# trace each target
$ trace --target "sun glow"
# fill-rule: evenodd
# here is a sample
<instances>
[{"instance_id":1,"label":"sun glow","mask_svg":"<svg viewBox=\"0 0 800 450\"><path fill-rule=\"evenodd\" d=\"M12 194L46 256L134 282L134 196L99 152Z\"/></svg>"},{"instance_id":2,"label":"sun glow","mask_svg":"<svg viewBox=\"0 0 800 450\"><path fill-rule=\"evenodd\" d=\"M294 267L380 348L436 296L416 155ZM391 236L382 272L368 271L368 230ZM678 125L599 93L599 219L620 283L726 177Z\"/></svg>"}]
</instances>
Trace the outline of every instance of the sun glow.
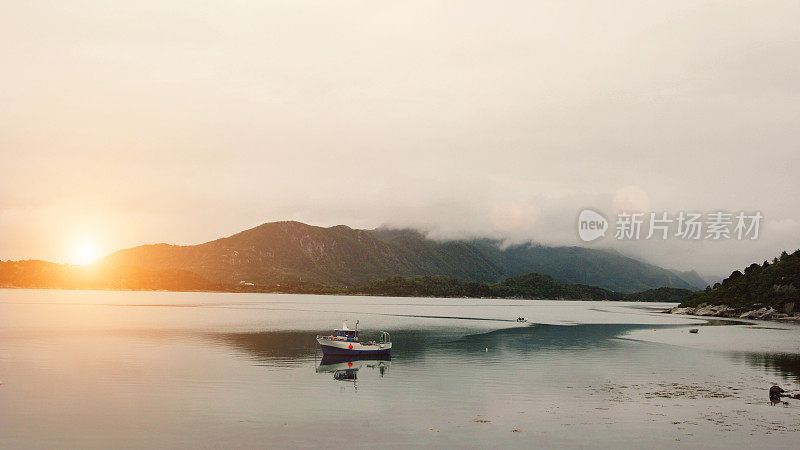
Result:
<instances>
[{"instance_id":1,"label":"sun glow","mask_svg":"<svg viewBox=\"0 0 800 450\"><path fill-rule=\"evenodd\" d=\"M83 265L89 264L95 261L98 257L95 245L90 242L82 241L84 242L78 242L74 244L72 252L72 261L74 264Z\"/></svg>"}]
</instances>

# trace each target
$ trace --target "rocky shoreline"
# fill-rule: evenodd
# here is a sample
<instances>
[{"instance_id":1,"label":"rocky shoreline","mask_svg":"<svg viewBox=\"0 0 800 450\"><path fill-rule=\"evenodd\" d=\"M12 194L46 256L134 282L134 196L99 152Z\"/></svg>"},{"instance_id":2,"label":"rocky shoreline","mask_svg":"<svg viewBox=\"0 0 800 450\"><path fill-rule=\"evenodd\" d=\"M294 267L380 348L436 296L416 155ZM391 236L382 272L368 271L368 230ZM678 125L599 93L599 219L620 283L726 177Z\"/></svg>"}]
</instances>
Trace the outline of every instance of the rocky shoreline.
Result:
<instances>
[{"instance_id":1,"label":"rocky shoreline","mask_svg":"<svg viewBox=\"0 0 800 450\"><path fill-rule=\"evenodd\" d=\"M752 307L743 307L735 308L725 305L712 305L702 304L697 307L676 307L665 311L672 314L733 318L765 320L800 320L800 311L795 310L794 302L783 305L782 312L771 307L763 307L756 309Z\"/></svg>"}]
</instances>

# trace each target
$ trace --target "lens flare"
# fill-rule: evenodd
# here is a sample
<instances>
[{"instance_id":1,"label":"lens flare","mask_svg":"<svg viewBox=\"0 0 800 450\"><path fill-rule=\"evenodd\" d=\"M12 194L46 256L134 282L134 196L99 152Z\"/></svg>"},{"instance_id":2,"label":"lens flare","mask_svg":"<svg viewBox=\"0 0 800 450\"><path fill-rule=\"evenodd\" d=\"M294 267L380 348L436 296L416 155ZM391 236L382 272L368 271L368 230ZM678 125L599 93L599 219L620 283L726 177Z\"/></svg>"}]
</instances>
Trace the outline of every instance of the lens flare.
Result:
<instances>
[{"instance_id":1,"label":"lens flare","mask_svg":"<svg viewBox=\"0 0 800 450\"><path fill-rule=\"evenodd\" d=\"M90 242L83 241L75 243L72 254L72 261L74 264L83 265L89 264L95 261L98 257L95 245Z\"/></svg>"}]
</instances>

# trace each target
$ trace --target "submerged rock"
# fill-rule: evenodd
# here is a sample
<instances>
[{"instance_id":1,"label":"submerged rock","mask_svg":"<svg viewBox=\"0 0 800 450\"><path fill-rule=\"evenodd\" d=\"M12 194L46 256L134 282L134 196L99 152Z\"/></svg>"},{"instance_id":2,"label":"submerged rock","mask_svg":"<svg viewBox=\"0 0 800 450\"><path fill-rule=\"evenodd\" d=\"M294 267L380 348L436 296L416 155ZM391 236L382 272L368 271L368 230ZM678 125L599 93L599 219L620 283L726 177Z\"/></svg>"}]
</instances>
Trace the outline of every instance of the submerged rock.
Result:
<instances>
[{"instance_id":1,"label":"submerged rock","mask_svg":"<svg viewBox=\"0 0 800 450\"><path fill-rule=\"evenodd\" d=\"M757 312L758 311L752 310L742 313L739 317L739 318L748 319L752 319L756 318Z\"/></svg>"},{"instance_id":2,"label":"submerged rock","mask_svg":"<svg viewBox=\"0 0 800 450\"><path fill-rule=\"evenodd\" d=\"M670 310L671 315L672 314L694 314L696 309L691 307L675 307Z\"/></svg>"},{"instance_id":3,"label":"submerged rock","mask_svg":"<svg viewBox=\"0 0 800 450\"><path fill-rule=\"evenodd\" d=\"M700 308L695 311L695 315L702 316L727 316L735 310L725 305L715 305L713 306L705 306Z\"/></svg>"},{"instance_id":4,"label":"submerged rock","mask_svg":"<svg viewBox=\"0 0 800 450\"><path fill-rule=\"evenodd\" d=\"M762 307L758 309L748 310L743 310L743 308L735 308L725 305L714 305L702 304L697 307L674 307L668 311L672 314L679 314L716 317L723 317L747 319L767 320L774 319L793 319L797 316L793 314L788 314L784 311L779 311L770 307Z\"/></svg>"},{"instance_id":5,"label":"submerged rock","mask_svg":"<svg viewBox=\"0 0 800 450\"><path fill-rule=\"evenodd\" d=\"M767 319L771 318L776 314L776 310L772 308L761 308L765 310L765 311L757 316L758 319Z\"/></svg>"}]
</instances>

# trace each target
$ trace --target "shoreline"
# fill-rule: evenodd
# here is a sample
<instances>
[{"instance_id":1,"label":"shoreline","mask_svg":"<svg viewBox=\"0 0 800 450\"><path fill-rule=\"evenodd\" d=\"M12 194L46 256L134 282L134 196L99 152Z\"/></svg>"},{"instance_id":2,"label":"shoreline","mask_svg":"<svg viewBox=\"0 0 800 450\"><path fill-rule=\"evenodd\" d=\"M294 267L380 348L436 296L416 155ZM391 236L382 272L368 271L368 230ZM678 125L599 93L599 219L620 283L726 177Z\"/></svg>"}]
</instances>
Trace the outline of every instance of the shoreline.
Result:
<instances>
[{"instance_id":1,"label":"shoreline","mask_svg":"<svg viewBox=\"0 0 800 450\"><path fill-rule=\"evenodd\" d=\"M0 290L4 289L13 290L48 290L81 291L126 292L163 292L186 293L216 293L239 294L267 294L300 295L340 296L357 297L418 298L445 299L503 300L550 301L600 302L619 303L640 303L644 304L661 303L678 303L667 301L653 301L629 299L612 300L608 299L576 298L548 298L518 297L499 297L493 296L487 297L451 296L383 294L375 293L349 292L317 291L290 291L252 290L205 290L201 289L195 290L147 289L123 289L72 287L26 287L5 285L7 286L0 286Z\"/></svg>"},{"instance_id":2,"label":"shoreline","mask_svg":"<svg viewBox=\"0 0 800 450\"><path fill-rule=\"evenodd\" d=\"M771 320L788 321L800 321L800 314L792 308L786 312L781 312L771 307L767 307L763 306L759 308L749 307L745 307L733 308L726 305L701 305L697 307L682 307L678 306L665 310L664 313L679 315L689 315L699 317L713 317L737 319Z\"/></svg>"}]
</instances>

